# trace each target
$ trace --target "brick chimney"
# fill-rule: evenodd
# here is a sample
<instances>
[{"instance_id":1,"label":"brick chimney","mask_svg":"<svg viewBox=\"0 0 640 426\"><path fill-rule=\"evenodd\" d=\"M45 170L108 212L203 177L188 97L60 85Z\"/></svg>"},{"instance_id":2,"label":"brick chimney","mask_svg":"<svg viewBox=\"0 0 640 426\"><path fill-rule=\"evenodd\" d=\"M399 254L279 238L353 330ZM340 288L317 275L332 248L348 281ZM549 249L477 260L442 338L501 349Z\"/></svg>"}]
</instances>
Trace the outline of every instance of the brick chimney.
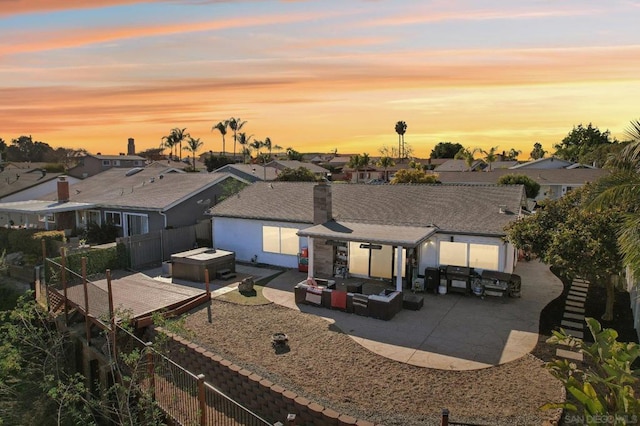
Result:
<instances>
[{"instance_id":1,"label":"brick chimney","mask_svg":"<svg viewBox=\"0 0 640 426\"><path fill-rule=\"evenodd\" d=\"M66 179L66 176L60 176L58 177L57 186L57 192L58 202L68 202L70 197L69 194L69 183Z\"/></svg>"},{"instance_id":2,"label":"brick chimney","mask_svg":"<svg viewBox=\"0 0 640 426\"><path fill-rule=\"evenodd\" d=\"M332 199L331 186L325 182L315 184L314 189L313 203L314 213L314 223L315 225L327 222L333 219L332 212Z\"/></svg>"},{"instance_id":3,"label":"brick chimney","mask_svg":"<svg viewBox=\"0 0 640 426\"><path fill-rule=\"evenodd\" d=\"M127 151L127 155L135 155L135 147L134 138L129 138L128 140Z\"/></svg>"}]
</instances>

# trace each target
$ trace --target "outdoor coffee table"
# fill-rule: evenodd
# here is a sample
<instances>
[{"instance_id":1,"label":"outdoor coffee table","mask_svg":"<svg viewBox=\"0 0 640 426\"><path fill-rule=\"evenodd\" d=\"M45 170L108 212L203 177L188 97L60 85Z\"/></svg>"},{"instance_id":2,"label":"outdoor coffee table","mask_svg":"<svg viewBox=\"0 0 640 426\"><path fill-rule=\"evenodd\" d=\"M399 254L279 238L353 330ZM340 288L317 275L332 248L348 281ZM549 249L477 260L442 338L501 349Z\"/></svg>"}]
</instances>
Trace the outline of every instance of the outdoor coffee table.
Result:
<instances>
[{"instance_id":1,"label":"outdoor coffee table","mask_svg":"<svg viewBox=\"0 0 640 426\"><path fill-rule=\"evenodd\" d=\"M420 310L424 304L424 300L423 296L416 295L411 293L403 292L403 301L402 305L403 309L414 310Z\"/></svg>"}]
</instances>

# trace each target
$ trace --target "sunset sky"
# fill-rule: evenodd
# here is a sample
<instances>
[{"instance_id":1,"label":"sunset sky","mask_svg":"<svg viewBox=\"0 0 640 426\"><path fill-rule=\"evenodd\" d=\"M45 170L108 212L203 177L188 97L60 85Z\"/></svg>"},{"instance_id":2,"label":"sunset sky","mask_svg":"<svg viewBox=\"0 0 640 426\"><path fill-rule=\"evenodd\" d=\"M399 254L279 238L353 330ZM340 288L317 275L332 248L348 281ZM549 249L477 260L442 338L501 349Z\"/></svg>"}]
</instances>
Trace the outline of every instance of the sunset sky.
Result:
<instances>
[{"instance_id":1,"label":"sunset sky","mask_svg":"<svg viewBox=\"0 0 640 426\"><path fill-rule=\"evenodd\" d=\"M203 151L222 149L221 135L210 130L219 121L233 116L248 121L243 130L260 140L268 136L274 145L306 152L368 153L374 157L382 146L398 146L394 125L400 119L408 124L405 140L419 157L426 157L437 142L452 140L467 147L521 149L525 159L537 140L549 151L576 125L591 123L621 139L631 120L640 119L640 1L400 1L268 1L0 0L0 137L7 141L27 134L54 147L85 148L93 153L114 154L125 151L128 137L135 138L137 151L160 146L161 138L175 127L187 128L191 135L204 141ZM227 152L234 142L227 136Z\"/></svg>"}]
</instances>

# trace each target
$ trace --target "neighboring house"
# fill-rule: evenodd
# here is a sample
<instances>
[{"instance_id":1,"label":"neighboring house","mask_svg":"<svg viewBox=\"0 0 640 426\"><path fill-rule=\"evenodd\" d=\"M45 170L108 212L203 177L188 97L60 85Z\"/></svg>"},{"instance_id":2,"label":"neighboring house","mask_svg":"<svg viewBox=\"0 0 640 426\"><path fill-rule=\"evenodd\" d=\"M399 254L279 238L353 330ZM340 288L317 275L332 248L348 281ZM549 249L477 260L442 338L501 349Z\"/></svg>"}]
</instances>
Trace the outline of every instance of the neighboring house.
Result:
<instances>
[{"instance_id":1,"label":"neighboring house","mask_svg":"<svg viewBox=\"0 0 640 426\"><path fill-rule=\"evenodd\" d=\"M216 173L228 173L241 179L248 182L265 181L272 181L276 179L279 171L276 168L253 164L228 164L221 167L214 171Z\"/></svg>"},{"instance_id":2,"label":"neighboring house","mask_svg":"<svg viewBox=\"0 0 640 426\"><path fill-rule=\"evenodd\" d=\"M143 167L146 162L145 158L135 155L92 155L90 154L78 159L78 164L68 170L67 174L70 176L82 179L92 176L112 168L120 168L129 169L135 167Z\"/></svg>"},{"instance_id":3,"label":"neighboring house","mask_svg":"<svg viewBox=\"0 0 640 426\"><path fill-rule=\"evenodd\" d=\"M483 169L486 165L483 160L475 159L470 168L467 164L466 160L458 159L449 159L449 160L435 167L434 171L438 172L445 171L453 171L457 172L468 171L478 171Z\"/></svg>"},{"instance_id":4,"label":"neighboring house","mask_svg":"<svg viewBox=\"0 0 640 426\"><path fill-rule=\"evenodd\" d=\"M578 188L589 182L594 182L603 176L607 175L609 171L605 169L591 169L587 168L577 169L528 169L497 169L490 172L436 172L438 176L438 180L443 183L458 184L496 184L501 176L506 175L524 175L529 177L540 184L540 190L536 200L549 199L557 199L561 197L571 190Z\"/></svg>"},{"instance_id":5,"label":"neighboring house","mask_svg":"<svg viewBox=\"0 0 640 426\"><path fill-rule=\"evenodd\" d=\"M530 161L512 166L511 169L559 169L568 168L576 163L569 161L560 159L552 156L553 157L546 157L535 160Z\"/></svg>"},{"instance_id":6,"label":"neighboring house","mask_svg":"<svg viewBox=\"0 0 640 426\"><path fill-rule=\"evenodd\" d=\"M56 190L56 184L57 178L63 173L49 173L45 170L40 168L26 169L7 167L2 171L0 171L0 202L25 201L23 200L37 199ZM69 178L69 183L74 183L80 180L75 178ZM0 226L5 224L0 221Z\"/></svg>"},{"instance_id":7,"label":"neighboring house","mask_svg":"<svg viewBox=\"0 0 640 426\"><path fill-rule=\"evenodd\" d=\"M295 170L301 167L308 169L312 173L318 178L328 177L327 176L330 172L325 168L312 163L298 161L296 160L275 160L267 163L265 166L274 168L280 172L286 169L291 169Z\"/></svg>"},{"instance_id":8,"label":"neighboring house","mask_svg":"<svg viewBox=\"0 0 640 426\"><path fill-rule=\"evenodd\" d=\"M111 221L118 228L120 237L142 234L167 228L177 228L194 224L205 218L205 211L226 195L225 183L229 180L240 180L235 177L225 173L187 173L156 167L125 170L115 168L71 185L64 178L60 178L56 192L38 200L19 203L0 203L0 212L27 214L46 215L47 220L42 227L48 229L75 229L84 228L91 222L101 225Z\"/></svg>"},{"instance_id":9,"label":"neighboring house","mask_svg":"<svg viewBox=\"0 0 640 426\"><path fill-rule=\"evenodd\" d=\"M308 252L309 274L324 277L347 273L355 277L394 279L397 287L405 274L405 259L410 255L417 259L417 271L421 276L427 267L450 265L512 273L516 260L516 249L503 239L505 226L519 217L525 199L524 186L470 185L354 185L298 182L258 182L212 208L214 247L234 251L237 259L293 268L298 266L299 254Z\"/></svg>"}]
</instances>

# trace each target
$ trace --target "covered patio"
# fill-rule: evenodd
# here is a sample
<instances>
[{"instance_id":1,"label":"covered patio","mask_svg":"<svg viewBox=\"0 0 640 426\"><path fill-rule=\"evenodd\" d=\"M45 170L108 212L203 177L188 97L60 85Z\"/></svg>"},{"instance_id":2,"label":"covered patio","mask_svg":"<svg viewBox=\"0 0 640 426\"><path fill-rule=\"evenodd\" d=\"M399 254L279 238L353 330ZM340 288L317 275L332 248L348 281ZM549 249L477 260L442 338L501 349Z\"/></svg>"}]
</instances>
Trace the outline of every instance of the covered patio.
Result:
<instances>
[{"instance_id":1,"label":"covered patio","mask_svg":"<svg viewBox=\"0 0 640 426\"><path fill-rule=\"evenodd\" d=\"M320 251L319 256L325 257L323 264L327 262L326 257L330 257L331 267L331 276L335 276L333 264L335 255L332 248L331 252L323 250L323 246L335 246L337 242L348 245L349 266L348 275L363 278L377 278L391 281L396 291L402 291L405 272L406 249L415 249L437 232L437 227L397 226L367 223L362 223L330 220L331 221L298 231L298 236L308 238L308 277L315 277L320 270L316 268L316 250Z\"/></svg>"}]
</instances>

